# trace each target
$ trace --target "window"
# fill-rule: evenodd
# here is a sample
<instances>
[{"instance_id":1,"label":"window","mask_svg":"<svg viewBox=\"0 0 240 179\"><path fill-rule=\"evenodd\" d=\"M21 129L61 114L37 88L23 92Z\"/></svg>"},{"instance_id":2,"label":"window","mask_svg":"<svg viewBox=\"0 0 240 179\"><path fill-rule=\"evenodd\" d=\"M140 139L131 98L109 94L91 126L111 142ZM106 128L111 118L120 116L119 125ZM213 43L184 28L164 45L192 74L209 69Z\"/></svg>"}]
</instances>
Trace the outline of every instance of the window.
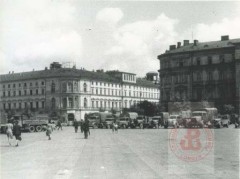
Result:
<instances>
[{"instance_id":1,"label":"window","mask_svg":"<svg viewBox=\"0 0 240 179\"><path fill-rule=\"evenodd\" d=\"M96 87L96 94L98 94L98 89Z\"/></svg>"},{"instance_id":2,"label":"window","mask_svg":"<svg viewBox=\"0 0 240 179\"><path fill-rule=\"evenodd\" d=\"M208 57L208 65L211 65L212 63L212 57Z\"/></svg>"},{"instance_id":3,"label":"window","mask_svg":"<svg viewBox=\"0 0 240 179\"><path fill-rule=\"evenodd\" d=\"M54 109L55 109L56 106L56 102L55 98L52 98L51 101L51 108Z\"/></svg>"},{"instance_id":4,"label":"window","mask_svg":"<svg viewBox=\"0 0 240 179\"><path fill-rule=\"evenodd\" d=\"M69 98L69 107L72 108L73 108L73 98Z\"/></svg>"},{"instance_id":5,"label":"window","mask_svg":"<svg viewBox=\"0 0 240 179\"><path fill-rule=\"evenodd\" d=\"M87 98L84 98L84 106L86 109L87 105Z\"/></svg>"},{"instance_id":6,"label":"window","mask_svg":"<svg viewBox=\"0 0 240 179\"><path fill-rule=\"evenodd\" d=\"M22 107L22 103L19 103L19 109L23 108Z\"/></svg>"},{"instance_id":7,"label":"window","mask_svg":"<svg viewBox=\"0 0 240 179\"><path fill-rule=\"evenodd\" d=\"M96 101L96 106L98 109L98 101Z\"/></svg>"},{"instance_id":8,"label":"window","mask_svg":"<svg viewBox=\"0 0 240 179\"><path fill-rule=\"evenodd\" d=\"M51 88L51 93L55 93L55 85L54 81L52 81Z\"/></svg>"},{"instance_id":9,"label":"window","mask_svg":"<svg viewBox=\"0 0 240 179\"><path fill-rule=\"evenodd\" d=\"M10 91L8 91L8 96L11 96Z\"/></svg>"},{"instance_id":10,"label":"window","mask_svg":"<svg viewBox=\"0 0 240 179\"><path fill-rule=\"evenodd\" d=\"M94 101L92 101L92 108L94 108Z\"/></svg>"},{"instance_id":11,"label":"window","mask_svg":"<svg viewBox=\"0 0 240 179\"><path fill-rule=\"evenodd\" d=\"M32 86L32 82L30 82L30 86Z\"/></svg>"},{"instance_id":12,"label":"window","mask_svg":"<svg viewBox=\"0 0 240 179\"><path fill-rule=\"evenodd\" d=\"M16 103L13 103L14 108L16 109Z\"/></svg>"},{"instance_id":13,"label":"window","mask_svg":"<svg viewBox=\"0 0 240 179\"><path fill-rule=\"evenodd\" d=\"M13 88L17 87L15 86L17 85L13 84Z\"/></svg>"},{"instance_id":14,"label":"window","mask_svg":"<svg viewBox=\"0 0 240 179\"><path fill-rule=\"evenodd\" d=\"M65 98L63 98L63 108L67 108L67 99Z\"/></svg>"},{"instance_id":15,"label":"window","mask_svg":"<svg viewBox=\"0 0 240 179\"><path fill-rule=\"evenodd\" d=\"M197 81L201 81L201 73L199 71L197 74Z\"/></svg>"},{"instance_id":16,"label":"window","mask_svg":"<svg viewBox=\"0 0 240 179\"><path fill-rule=\"evenodd\" d=\"M224 55L220 55L219 58L220 63L224 63L225 62Z\"/></svg>"},{"instance_id":17,"label":"window","mask_svg":"<svg viewBox=\"0 0 240 179\"><path fill-rule=\"evenodd\" d=\"M8 109L11 109L11 103L8 103Z\"/></svg>"},{"instance_id":18,"label":"window","mask_svg":"<svg viewBox=\"0 0 240 179\"><path fill-rule=\"evenodd\" d=\"M27 87L27 83L24 83L24 87Z\"/></svg>"},{"instance_id":19,"label":"window","mask_svg":"<svg viewBox=\"0 0 240 179\"><path fill-rule=\"evenodd\" d=\"M43 80L41 83L43 86L45 84Z\"/></svg>"},{"instance_id":20,"label":"window","mask_svg":"<svg viewBox=\"0 0 240 179\"><path fill-rule=\"evenodd\" d=\"M33 94L31 89L30 91L30 95L32 95Z\"/></svg>"},{"instance_id":21,"label":"window","mask_svg":"<svg viewBox=\"0 0 240 179\"><path fill-rule=\"evenodd\" d=\"M26 110L27 106L27 102L24 102L24 107Z\"/></svg>"},{"instance_id":22,"label":"window","mask_svg":"<svg viewBox=\"0 0 240 179\"><path fill-rule=\"evenodd\" d=\"M19 87L21 87L21 83L19 83Z\"/></svg>"},{"instance_id":23,"label":"window","mask_svg":"<svg viewBox=\"0 0 240 179\"><path fill-rule=\"evenodd\" d=\"M67 91L67 87L66 83L63 83L62 86L62 91L65 92Z\"/></svg>"},{"instance_id":24,"label":"window","mask_svg":"<svg viewBox=\"0 0 240 179\"><path fill-rule=\"evenodd\" d=\"M3 85L3 88L5 88L5 85Z\"/></svg>"},{"instance_id":25,"label":"window","mask_svg":"<svg viewBox=\"0 0 240 179\"><path fill-rule=\"evenodd\" d=\"M36 89L35 93L36 91L36 95L38 95L38 89Z\"/></svg>"},{"instance_id":26,"label":"window","mask_svg":"<svg viewBox=\"0 0 240 179\"><path fill-rule=\"evenodd\" d=\"M208 78L208 80L211 81L212 79L212 72L208 72L208 76L207 74Z\"/></svg>"},{"instance_id":27,"label":"window","mask_svg":"<svg viewBox=\"0 0 240 179\"><path fill-rule=\"evenodd\" d=\"M45 91L46 90L42 89L42 95L44 95Z\"/></svg>"},{"instance_id":28,"label":"window","mask_svg":"<svg viewBox=\"0 0 240 179\"><path fill-rule=\"evenodd\" d=\"M10 84L8 84L8 88L10 88Z\"/></svg>"},{"instance_id":29,"label":"window","mask_svg":"<svg viewBox=\"0 0 240 179\"><path fill-rule=\"evenodd\" d=\"M70 83L68 83L68 90L69 92L73 92L73 85L70 81Z\"/></svg>"},{"instance_id":30,"label":"window","mask_svg":"<svg viewBox=\"0 0 240 179\"><path fill-rule=\"evenodd\" d=\"M35 82L35 86L38 86L38 82Z\"/></svg>"},{"instance_id":31,"label":"window","mask_svg":"<svg viewBox=\"0 0 240 179\"><path fill-rule=\"evenodd\" d=\"M3 93L3 97L5 97L5 90Z\"/></svg>"},{"instance_id":32,"label":"window","mask_svg":"<svg viewBox=\"0 0 240 179\"><path fill-rule=\"evenodd\" d=\"M83 84L84 90L84 92L87 92L87 84L85 83Z\"/></svg>"},{"instance_id":33,"label":"window","mask_svg":"<svg viewBox=\"0 0 240 179\"><path fill-rule=\"evenodd\" d=\"M27 91L25 89L24 91L24 95L26 96L27 95Z\"/></svg>"},{"instance_id":34,"label":"window","mask_svg":"<svg viewBox=\"0 0 240 179\"><path fill-rule=\"evenodd\" d=\"M198 57L196 62L197 62L198 67L200 65L201 65L200 57Z\"/></svg>"},{"instance_id":35,"label":"window","mask_svg":"<svg viewBox=\"0 0 240 179\"><path fill-rule=\"evenodd\" d=\"M6 104L4 102L3 104L3 108L5 111L6 107Z\"/></svg>"},{"instance_id":36,"label":"window","mask_svg":"<svg viewBox=\"0 0 240 179\"><path fill-rule=\"evenodd\" d=\"M45 108L45 103L46 102L42 101L42 108Z\"/></svg>"},{"instance_id":37,"label":"window","mask_svg":"<svg viewBox=\"0 0 240 179\"><path fill-rule=\"evenodd\" d=\"M179 67L183 67L183 61L179 61Z\"/></svg>"},{"instance_id":38,"label":"window","mask_svg":"<svg viewBox=\"0 0 240 179\"><path fill-rule=\"evenodd\" d=\"M39 107L39 103L40 102L36 101L36 109L40 108Z\"/></svg>"},{"instance_id":39,"label":"window","mask_svg":"<svg viewBox=\"0 0 240 179\"><path fill-rule=\"evenodd\" d=\"M19 91L19 96L21 96L21 91Z\"/></svg>"},{"instance_id":40,"label":"window","mask_svg":"<svg viewBox=\"0 0 240 179\"><path fill-rule=\"evenodd\" d=\"M33 109L33 102L30 102L30 109Z\"/></svg>"},{"instance_id":41,"label":"window","mask_svg":"<svg viewBox=\"0 0 240 179\"><path fill-rule=\"evenodd\" d=\"M13 91L13 96L16 96L16 91Z\"/></svg>"}]
</instances>

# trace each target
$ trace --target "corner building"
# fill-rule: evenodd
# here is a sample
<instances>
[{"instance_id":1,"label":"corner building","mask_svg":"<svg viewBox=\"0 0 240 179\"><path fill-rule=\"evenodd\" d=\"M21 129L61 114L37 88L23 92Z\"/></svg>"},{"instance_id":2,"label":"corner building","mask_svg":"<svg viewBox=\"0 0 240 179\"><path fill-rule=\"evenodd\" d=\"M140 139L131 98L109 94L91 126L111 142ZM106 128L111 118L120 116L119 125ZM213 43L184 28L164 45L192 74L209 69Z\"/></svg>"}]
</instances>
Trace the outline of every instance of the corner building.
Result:
<instances>
[{"instance_id":1,"label":"corner building","mask_svg":"<svg viewBox=\"0 0 240 179\"><path fill-rule=\"evenodd\" d=\"M0 105L1 111L6 112L10 110L21 112L28 109L34 112L41 112L39 111L50 113L57 110L66 121L70 121L83 119L86 113L95 112L101 110L115 110L120 111L124 108L129 108L133 105L135 105L141 101L146 100L150 102L159 103L160 94L159 85L145 79L137 79L135 74L117 71L113 71L103 72L103 70L98 70L97 72L93 72L82 69L70 68L63 68L60 63L55 62L51 64L50 69L44 68L46 70L17 73L11 73L3 75L0 75L0 91L1 98Z\"/></svg>"},{"instance_id":2,"label":"corner building","mask_svg":"<svg viewBox=\"0 0 240 179\"><path fill-rule=\"evenodd\" d=\"M200 43L195 39L193 43L189 43L189 40L184 40L183 45L179 42L175 45L170 45L170 48L164 53L158 56L160 63L160 74L161 104L167 109L168 102L181 101L197 102L204 101L214 102L215 106L221 111L224 104L229 104L235 106L236 112L239 111L239 104L240 92L239 83L240 74L239 76L240 66L240 39L231 39L227 36L222 36L220 41L204 42Z\"/></svg>"}]
</instances>

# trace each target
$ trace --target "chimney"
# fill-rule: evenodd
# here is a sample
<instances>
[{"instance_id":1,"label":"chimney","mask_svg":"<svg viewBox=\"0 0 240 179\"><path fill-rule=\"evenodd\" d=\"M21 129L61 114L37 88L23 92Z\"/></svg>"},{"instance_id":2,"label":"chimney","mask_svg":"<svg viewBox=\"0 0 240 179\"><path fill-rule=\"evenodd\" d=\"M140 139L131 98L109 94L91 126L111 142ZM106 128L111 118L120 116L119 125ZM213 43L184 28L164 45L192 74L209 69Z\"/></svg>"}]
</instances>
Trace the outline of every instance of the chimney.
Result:
<instances>
[{"instance_id":1,"label":"chimney","mask_svg":"<svg viewBox=\"0 0 240 179\"><path fill-rule=\"evenodd\" d=\"M194 40L194 46L197 46L198 42L198 40Z\"/></svg>"},{"instance_id":2,"label":"chimney","mask_svg":"<svg viewBox=\"0 0 240 179\"><path fill-rule=\"evenodd\" d=\"M169 50L173 50L176 49L176 45L170 45L169 48Z\"/></svg>"},{"instance_id":3,"label":"chimney","mask_svg":"<svg viewBox=\"0 0 240 179\"><path fill-rule=\"evenodd\" d=\"M221 36L221 41L224 41L229 40L229 36L227 35L223 35L225 36Z\"/></svg>"},{"instance_id":4,"label":"chimney","mask_svg":"<svg viewBox=\"0 0 240 179\"><path fill-rule=\"evenodd\" d=\"M181 42L177 42L177 48L180 48L181 46Z\"/></svg>"},{"instance_id":5,"label":"chimney","mask_svg":"<svg viewBox=\"0 0 240 179\"><path fill-rule=\"evenodd\" d=\"M189 40L184 40L183 44L184 46L189 45Z\"/></svg>"}]
</instances>

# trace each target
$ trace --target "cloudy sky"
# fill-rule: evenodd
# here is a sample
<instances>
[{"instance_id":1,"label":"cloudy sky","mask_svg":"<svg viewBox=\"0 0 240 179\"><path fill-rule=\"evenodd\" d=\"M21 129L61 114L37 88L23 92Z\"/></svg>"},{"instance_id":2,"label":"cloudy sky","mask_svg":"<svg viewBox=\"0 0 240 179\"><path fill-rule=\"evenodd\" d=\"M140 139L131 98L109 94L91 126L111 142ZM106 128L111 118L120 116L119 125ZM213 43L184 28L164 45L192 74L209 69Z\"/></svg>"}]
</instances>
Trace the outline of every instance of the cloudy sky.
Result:
<instances>
[{"instance_id":1,"label":"cloudy sky","mask_svg":"<svg viewBox=\"0 0 240 179\"><path fill-rule=\"evenodd\" d=\"M98 69L113 70L118 70L135 73L139 76L143 76L149 71L157 71L159 68L159 62L156 57L170 47L169 46L185 39L193 40L197 39L201 42L219 40L221 35L228 35L232 38L240 38L240 2L191 2L127 1L107 1L53 0L0 0L0 74L8 73L8 71L12 71L19 72L23 71L40 70L54 61L65 62L71 61L76 63L78 69L82 67L88 70Z\"/></svg>"}]
</instances>

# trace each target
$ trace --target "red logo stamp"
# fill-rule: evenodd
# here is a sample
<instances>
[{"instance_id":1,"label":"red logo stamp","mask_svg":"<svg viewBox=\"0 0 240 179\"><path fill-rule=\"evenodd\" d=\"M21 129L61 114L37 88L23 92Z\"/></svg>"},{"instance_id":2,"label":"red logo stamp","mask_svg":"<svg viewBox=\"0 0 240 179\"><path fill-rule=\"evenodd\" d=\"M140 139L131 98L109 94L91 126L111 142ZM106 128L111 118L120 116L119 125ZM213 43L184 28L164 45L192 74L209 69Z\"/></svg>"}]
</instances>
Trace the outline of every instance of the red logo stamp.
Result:
<instances>
[{"instance_id":1,"label":"red logo stamp","mask_svg":"<svg viewBox=\"0 0 240 179\"><path fill-rule=\"evenodd\" d=\"M207 156L212 149L213 147L213 137L212 130L207 128L203 128L199 129L195 128L197 129L171 129L169 136L169 145L171 150L176 156L178 158L184 161L189 162L195 162L201 160Z\"/></svg>"}]
</instances>

